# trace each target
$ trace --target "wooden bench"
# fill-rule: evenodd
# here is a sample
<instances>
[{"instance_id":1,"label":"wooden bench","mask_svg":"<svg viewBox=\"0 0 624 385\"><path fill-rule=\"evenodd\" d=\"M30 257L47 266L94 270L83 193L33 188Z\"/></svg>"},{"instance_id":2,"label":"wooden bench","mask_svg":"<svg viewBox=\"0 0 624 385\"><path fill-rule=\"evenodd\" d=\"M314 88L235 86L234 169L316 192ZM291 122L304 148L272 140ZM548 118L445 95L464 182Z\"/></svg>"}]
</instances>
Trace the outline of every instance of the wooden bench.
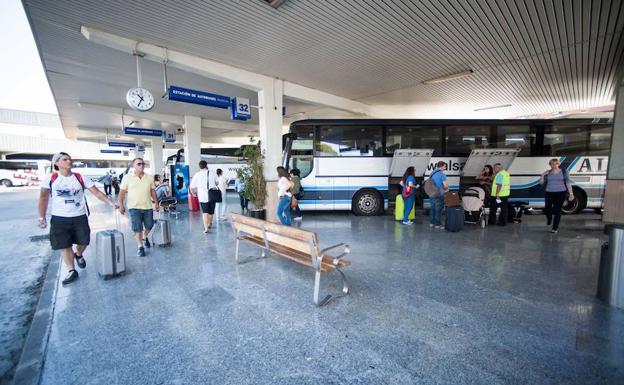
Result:
<instances>
[{"instance_id":1,"label":"wooden bench","mask_svg":"<svg viewBox=\"0 0 624 385\"><path fill-rule=\"evenodd\" d=\"M237 263L248 262L251 258L244 261L239 261L239 246L241 241L247 242L262 248L261 258L265 258L268 253L281 256L297 263L311 267L315 272L314 293L313 300L316 305L321 306L333 299L347 295L349 291L347 279L341 269L352 264L344 258L350 251L349 245L342 243L320 250L318 242L318 238L316 233L296 228L273 223L258 219L231 213L231 220L232 227L236 235L236 249L235 258ZM323 300L319 302L321 273L327 273L335 270L341 275L343 283L342 293L338 295L327 295ZM337 256L332 256L327 253L331 250L336 250L342 248L342 253Z\"/></svg>"}]
</instances>

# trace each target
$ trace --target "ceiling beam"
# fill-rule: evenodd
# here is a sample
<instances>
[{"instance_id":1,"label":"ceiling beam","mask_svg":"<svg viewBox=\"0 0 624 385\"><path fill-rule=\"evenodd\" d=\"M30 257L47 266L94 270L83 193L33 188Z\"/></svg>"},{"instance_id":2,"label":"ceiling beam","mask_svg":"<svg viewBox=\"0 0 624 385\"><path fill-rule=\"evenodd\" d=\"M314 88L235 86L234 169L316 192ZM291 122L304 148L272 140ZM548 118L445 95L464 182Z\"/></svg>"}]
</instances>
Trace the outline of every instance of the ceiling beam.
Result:
<instances>
[{"instance_id":1,"label":"ceiling beam","mask_svg":"<svg viewBox=\"0 0 624 385\"><path fill-rule=\"evenodd\" d=\"M155 45L123 37L82 25L81 30L82 35L91 42L131 54L138 53L143 54L145 59L161 63L166 61L168 65L185 71L257 92L274 86L274 78L249 71L229 65L187 54ZM368 116L374 116L378 114L378 110L370 105L286 81L284 81L284 90L283 95L297 100L330 107L340 110Z\"/></svg>"}]
</instances>

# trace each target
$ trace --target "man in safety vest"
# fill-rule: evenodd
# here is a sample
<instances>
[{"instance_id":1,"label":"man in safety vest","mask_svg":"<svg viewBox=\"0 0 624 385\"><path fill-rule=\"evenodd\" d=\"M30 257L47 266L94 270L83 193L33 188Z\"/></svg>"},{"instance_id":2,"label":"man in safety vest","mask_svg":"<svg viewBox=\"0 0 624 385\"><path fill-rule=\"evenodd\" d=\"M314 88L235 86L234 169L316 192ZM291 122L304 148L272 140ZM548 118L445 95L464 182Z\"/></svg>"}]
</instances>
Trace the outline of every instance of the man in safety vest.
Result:
<instances>
[{"instance_id":1,"label":"man in safety vest","mask_svg":"<svg viewBox=\"0 0 624 385\"><path fill-rule=\"evenodd\" d=\"M495 176L493 180L490 203L489 224L493 225L494 224L501 226L505 226L507 221L508 211L508 200L510 193L510 174L504 169L500 163L496 163L494 166L494 172ZM496 224L496 214L498 206L501 208L501 213Z\"/></svg>"}]
</instances>

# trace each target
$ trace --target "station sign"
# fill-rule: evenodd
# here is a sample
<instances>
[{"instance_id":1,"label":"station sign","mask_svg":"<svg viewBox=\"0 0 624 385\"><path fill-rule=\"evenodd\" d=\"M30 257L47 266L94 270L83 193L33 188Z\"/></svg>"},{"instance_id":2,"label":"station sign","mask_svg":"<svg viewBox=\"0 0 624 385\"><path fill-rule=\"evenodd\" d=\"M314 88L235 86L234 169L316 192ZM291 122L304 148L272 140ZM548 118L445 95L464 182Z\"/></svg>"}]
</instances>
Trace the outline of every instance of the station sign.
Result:
<instances>
[{"instance_id":1,"label":"station sign","mask_svg":"<svg viewBox=\"0 0 624 385\"><path fill-rule=\"evenodd\" d=\"M124 134L129 135L144 136L161 137L163 136L163 132L162 130L154 129L138 128L132 127L124 127L123 132Z\"/></svg>"},{"instance_id":2,"label":"station sign","mask_svg":"<svg viewBox=\"0 0 624 385\"><path fill-rule=\"evenodd\" d=\"M164 131L163 138L165 143L175 143L176 141L176 136L174 132L166 131Z\"/></svg>"},{"instance_id":3,"label":"station sign","mask_svg":"<svg viewBox=\"0 0 624 385\"><path fill-rule=\"evenodd\" d=\"M145 152L145 146L137 146L137 151L140 152Z\"/></svg>"},{"instance_id":4,"label":"station sign","mask_svg":"<svg viewBox=\"0 0 624 385\"><path fill-rule=\"evenodd\" d=\"M236 97L231 99L231 119L236 120L240 120L245 121L251 118L251 109L249 101L250 100L246 98Z\"/></svg>"},{"instance_id":5,"label":"station sign","mask_svg":"<svg viewBox=\"0 0 624 385\"><path fill-rule=\"evenodd\" d=\"M211 93L174 86L169 86L168 95L169 100L189 103L213 107L225 109L230 108L230 97Z\"/></svg>"},{"instance_id":6,"label":"station sign","mask_svg":"<svg viewBox=\"0 0 624 385\"><path fill-rule=\"evenodd\" d=\"M100 153L107 154L122 154L122 150L106 149L102 149L101 148Z\"/></svg>"},{"instance_id":7,"label":"station sign","mask_svg":"<svg viewBox=\"0 0 624 385\"><path fill-rule=\"evenodd\" d=\"M110 141L107 143L109 147L116 147L131 148L135 148L136 146L136 144L135 143L127 142L120 142Z\"/></svg>"}]
</instances>

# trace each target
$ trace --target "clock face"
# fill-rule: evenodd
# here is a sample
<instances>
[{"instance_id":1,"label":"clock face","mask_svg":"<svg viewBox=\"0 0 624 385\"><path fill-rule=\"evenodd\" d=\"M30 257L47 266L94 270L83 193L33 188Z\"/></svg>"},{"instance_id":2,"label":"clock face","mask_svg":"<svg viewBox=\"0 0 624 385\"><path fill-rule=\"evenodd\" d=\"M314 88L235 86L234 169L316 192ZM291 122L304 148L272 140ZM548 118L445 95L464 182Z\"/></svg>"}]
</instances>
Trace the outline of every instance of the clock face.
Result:
<instances>
[{"instance_id":1,"label":"clock face","mask_svg":"<svg viewBox=\"0 0 624 385\"><path fill-rule=\"evenodd\" d=\"M151 109L154 105L154 99L151 93L147 89L141 88L131 88L127 93L126 98L128 105L132 108L141 111L147 111Z\"/></svg>"}]
</instances>

